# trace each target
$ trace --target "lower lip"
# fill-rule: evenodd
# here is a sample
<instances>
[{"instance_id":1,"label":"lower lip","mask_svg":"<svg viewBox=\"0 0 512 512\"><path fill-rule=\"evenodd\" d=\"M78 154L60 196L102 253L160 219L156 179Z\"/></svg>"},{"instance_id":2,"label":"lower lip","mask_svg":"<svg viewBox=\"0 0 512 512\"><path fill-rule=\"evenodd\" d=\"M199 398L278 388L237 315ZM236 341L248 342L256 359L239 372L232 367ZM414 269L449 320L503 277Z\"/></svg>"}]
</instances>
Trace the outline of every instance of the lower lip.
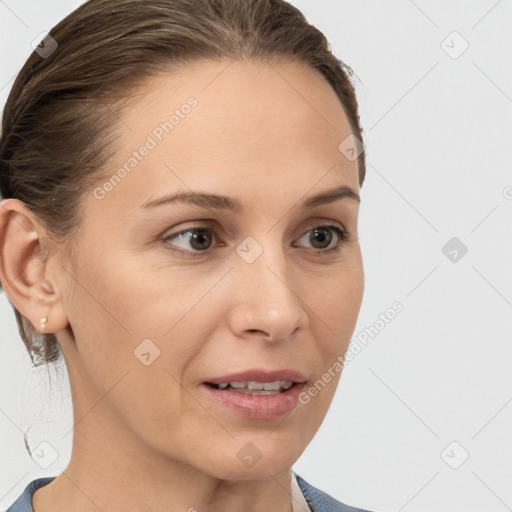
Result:
<instances>
[{"instance_id":1,"label":"lower lip","mask_svg":"<svg viewBox=\"0 0 512 512\"><path fill-rule=\"evenodd\" d=\"M254 395L233 391L229 391L217 389L205 384L201 384L214 400L246 417L254 419L275 419L293 410L297 405L299 396L301 392L305 387L305 383L295 383L292 387L277 394L263 395Z\"/></svg>"}]
</instances>

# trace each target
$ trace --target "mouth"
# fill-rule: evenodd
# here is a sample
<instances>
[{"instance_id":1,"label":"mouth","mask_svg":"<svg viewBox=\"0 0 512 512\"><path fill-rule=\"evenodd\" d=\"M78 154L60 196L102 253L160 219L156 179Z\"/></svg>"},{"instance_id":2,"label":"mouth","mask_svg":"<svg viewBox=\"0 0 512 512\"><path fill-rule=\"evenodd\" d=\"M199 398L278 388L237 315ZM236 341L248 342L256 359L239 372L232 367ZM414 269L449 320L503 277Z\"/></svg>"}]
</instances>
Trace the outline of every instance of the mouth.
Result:
<instances>
[{"instance_id":1,"label":"mouth","mask_svg":"<svg viewBox=\"0 0 512 512\"><path fill-rule=\"evenodd\" d=\"M300 372L289 370L270 372L258 370L253 370L210 379L202 383L202 387L209 399L224 411L229 410L239 416L255 420L272 420L292 411L298 406L299 396L303 391L307 381Z\"/></svg>"},{"instance_id":2,"label":"mouth","mask_svg":"<svg viewBox=\"0 0 512 512\"><path fill-rule=\"evenodd\" d=\"M209 382L205 382L206 385L212 388L228 392L235 392L253 395L273 395L282 393L300 383L291 381L258 382L254 381L233 381L231 382L224 382L216 384Z\"/></svg>"}]
</instances>

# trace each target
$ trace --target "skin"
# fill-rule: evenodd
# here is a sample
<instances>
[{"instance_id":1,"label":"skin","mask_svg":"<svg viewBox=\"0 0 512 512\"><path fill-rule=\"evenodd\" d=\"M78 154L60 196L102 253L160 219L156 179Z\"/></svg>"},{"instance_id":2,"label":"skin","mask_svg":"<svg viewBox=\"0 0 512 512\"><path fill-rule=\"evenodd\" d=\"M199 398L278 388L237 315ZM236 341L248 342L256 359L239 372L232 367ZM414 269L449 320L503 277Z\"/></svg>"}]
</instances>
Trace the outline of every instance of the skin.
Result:
<instances>
[{"instance_id":1,"label":"skin","mask_svg":"<svg viewBox=\"0 0 512 512\"><path fill-rule=\"evenodd\" d=\"M19 200L5 199L0 207L1 280L12 303L41 331L40 317L49 314L46 332L57 333L70 377L74 414L73 446L70 462L62 474L33 494L34 512L72 511L190 511L291 511L290 470L318 430L328 410L339 380L340 372L308 403L277 419L246 418L210 400L200 384L209 378L255 367L272 369L289 368L301 371L311 385L347 350L363 299L364 275L357 229L359 203L349 197L305 211L298 206L305 198L344 184L359 194L357 162L346 159L337 147L352 131L336 94L320 74L302 64L280 61L275 63L206 61L190 64L179 73L165 73L148 80L123 112L118 151L107 167L110 177L172 112L193 95L199 103L104 199L97 199L90 190L84 198L85 210L73 260L64 252L64 244L51 243L43 226ZM181 203L140 210L141 204L169 193L192 190L220 194L239 199L246 212L207 209ZM204 224L207 219L218 233L201 253L189 234L177 239L164 237ZM344 242L332 230L332 242L315 246L309 236L313 228L336 223L350 234ZM234 250L248 235L254 238L264 251L254 262L248 263ZM147 337L160 349L160 356L146 367L133 352ZM241 462L236 453L250 441L262 455L251 468ZM339 243L340 251L325 252Z\"/></svg>"}]
</instances>

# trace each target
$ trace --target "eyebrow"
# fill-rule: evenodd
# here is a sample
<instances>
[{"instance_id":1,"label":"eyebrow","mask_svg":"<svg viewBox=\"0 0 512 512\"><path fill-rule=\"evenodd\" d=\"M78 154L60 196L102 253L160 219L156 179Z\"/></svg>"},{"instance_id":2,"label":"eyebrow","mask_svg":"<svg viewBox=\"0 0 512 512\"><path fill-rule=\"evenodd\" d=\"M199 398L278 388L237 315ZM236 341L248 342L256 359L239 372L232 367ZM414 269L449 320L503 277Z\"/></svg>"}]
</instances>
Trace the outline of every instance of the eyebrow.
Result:
<instances>
[{"instance_id":1,"label":"eyebrow","mask_svg":"<svg viewBox=\"0 0 512 512\"><path fill-rule=\"evenodd\" d=\"M244 207L239 200L226 196L200 192L183 192L172 195L167 195L150 201L146 201L140 208L153 208L158 206L176 203L183 203L190 204L205 208L221 209L233 211L238 214L244 213ZM348 198L360 203L360 197L354 190L349 187L344 185L312 196L305 200L300 206L303 209L309 209L343 199Z\"/></svg>"}]
</instances>

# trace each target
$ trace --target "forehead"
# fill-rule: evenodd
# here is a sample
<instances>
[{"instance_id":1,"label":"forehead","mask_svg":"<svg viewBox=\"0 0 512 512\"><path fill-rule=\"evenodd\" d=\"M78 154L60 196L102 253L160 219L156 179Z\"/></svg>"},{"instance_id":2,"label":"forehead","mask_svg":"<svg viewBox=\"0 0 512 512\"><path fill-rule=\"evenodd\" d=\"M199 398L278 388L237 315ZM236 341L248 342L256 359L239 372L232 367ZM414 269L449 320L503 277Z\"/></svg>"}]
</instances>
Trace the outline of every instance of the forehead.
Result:
<instances>
[{"instance_id":1,"label":"forehead","mask_svg":"<svg viewBox=\"0 0 512 512\"><path fill-rule=\"evenodd\" d=\"M321 74L303 63L284 60L270 62L262 61L201 60L151 78L144 83L125 110L122 119L128 131L127 142L133 129L149 133L159 123L169 121L173 112L181 110L189 98L194 97L198 103L190 115L180 116L179 122L173 127L173 138L179 137L181 133L190 137L190 143L199 149L202 141L194 139L194 135L203 136L205 145L226 135L236 143L249 138L247 146L258 138L268 138L274 140L277 135L293 134L295 138L302 136L313 145L321 138L326 145L337 142L340 136L347 136L350 132L350 126L337 95Z\"/></svg>"},{"instance_id":2,"label":"forehead","mask_svg":"<svg viewBox=\"0 0 512 512\"><path fill-rule=\"evenodd\" d=\"M321 189L342 184L358 189L357 161L348 161L337 148L351 132L349 123L337 95L320 73L304 64L288 61L251 61L241 62L208 60L193 63L148 79L129 101L122 114L119 148L109 166L111 171L124 167L130 172L109 196L112 200L122 194L125 201L142 203L157 192L175 190L202 189L239 196L237 189L240 185L265 190L286 186L292 194L302 195L325 175L329 175ZM151 146L142 158L133 155L143 146Z\"/></svg>"}]
</instances>

